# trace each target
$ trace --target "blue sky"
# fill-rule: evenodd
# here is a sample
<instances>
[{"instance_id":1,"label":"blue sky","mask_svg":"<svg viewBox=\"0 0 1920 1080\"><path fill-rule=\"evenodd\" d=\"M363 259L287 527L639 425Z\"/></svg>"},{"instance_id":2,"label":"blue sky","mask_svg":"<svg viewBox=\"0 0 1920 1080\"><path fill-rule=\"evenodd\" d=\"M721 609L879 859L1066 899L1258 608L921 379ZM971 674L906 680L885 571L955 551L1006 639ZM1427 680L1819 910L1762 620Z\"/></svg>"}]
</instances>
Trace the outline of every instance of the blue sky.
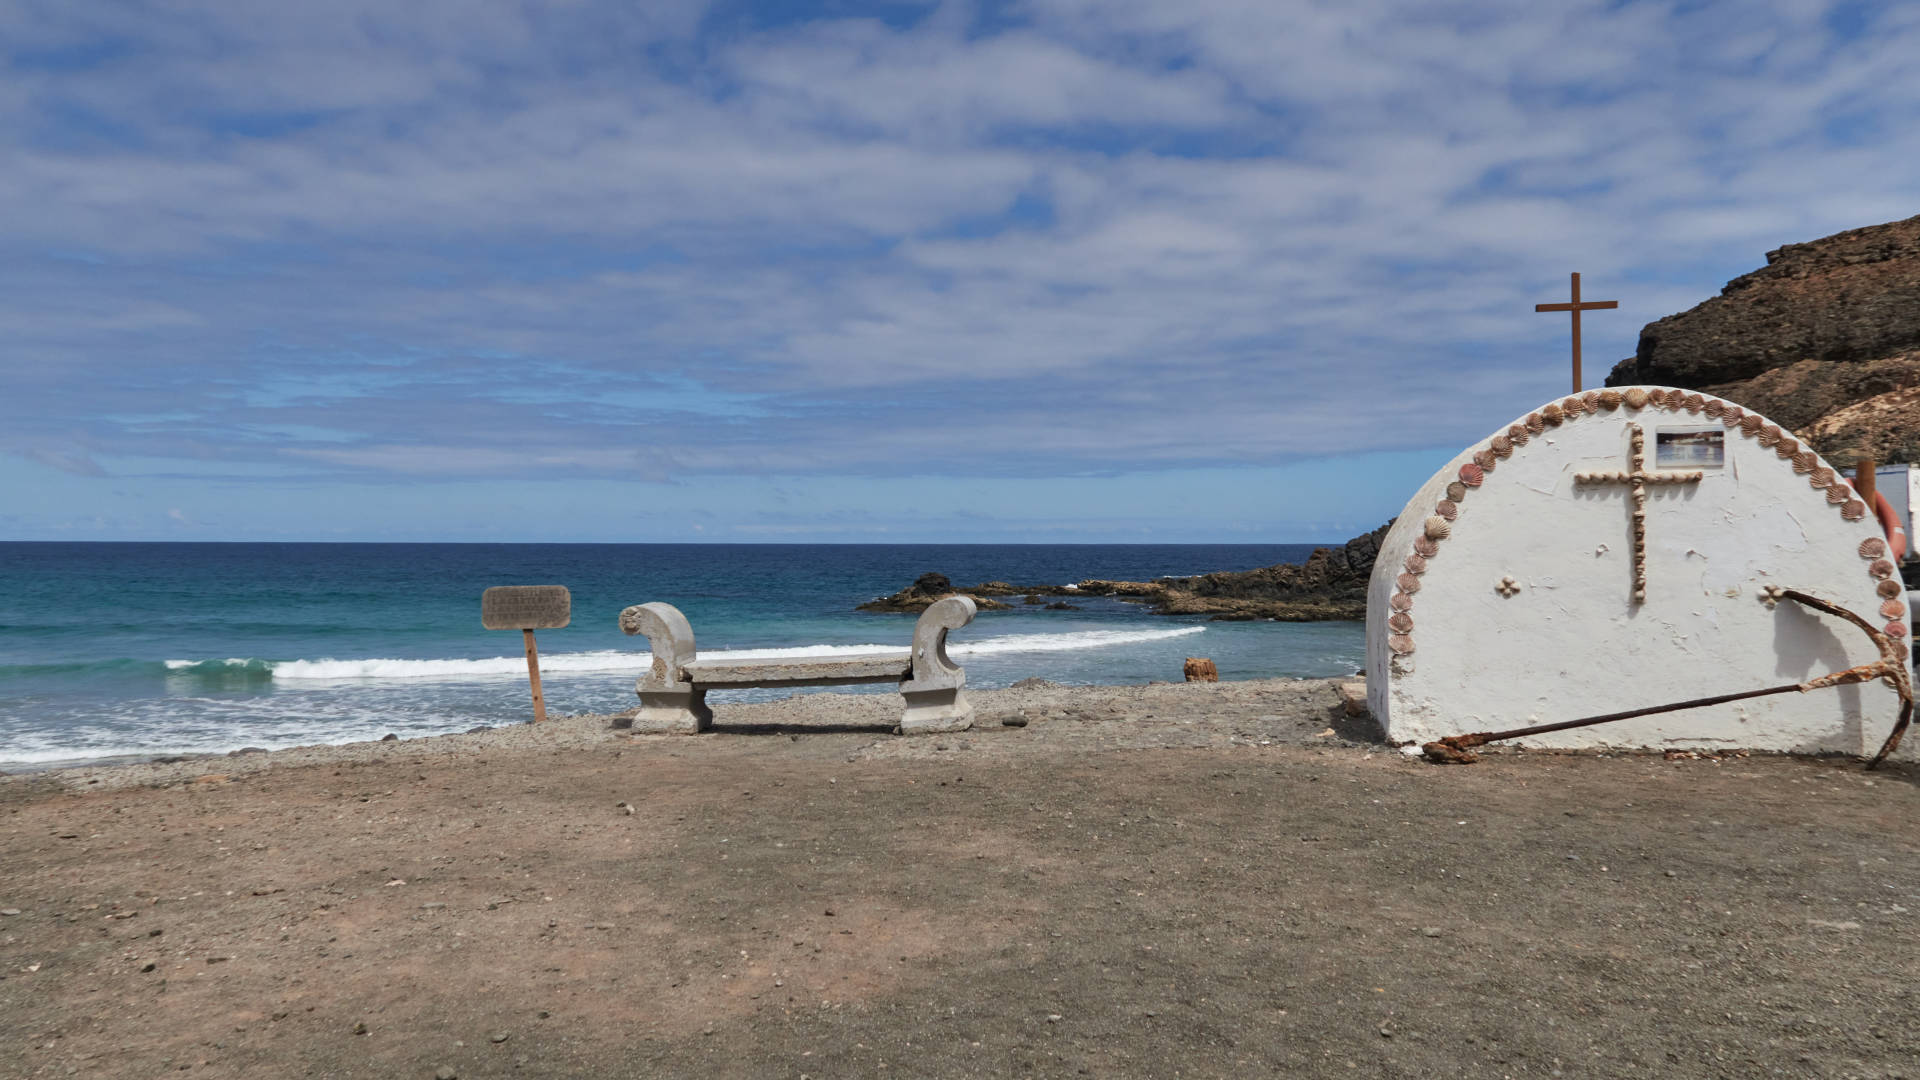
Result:
<instances>
[{"instance_id":1,"label":"blue sky","mask_svg":"<svg viewBox=\"0 0 1920 1080\"><path fill-rule=\"evenodd\" d=\"M1532 313L1581 270L1588 296L1621 302L1585 321L1589 384L1631 351L1642 324L1705 299L1776 246L1920 213L1920 5L1832 3L1339 2L716 3L487 0L311 3L0 1L0 539L768 540L772 541L1337 541L1382 522L1457 448L1566 389L1567 319Z\"/></svg>"}]
</instances>

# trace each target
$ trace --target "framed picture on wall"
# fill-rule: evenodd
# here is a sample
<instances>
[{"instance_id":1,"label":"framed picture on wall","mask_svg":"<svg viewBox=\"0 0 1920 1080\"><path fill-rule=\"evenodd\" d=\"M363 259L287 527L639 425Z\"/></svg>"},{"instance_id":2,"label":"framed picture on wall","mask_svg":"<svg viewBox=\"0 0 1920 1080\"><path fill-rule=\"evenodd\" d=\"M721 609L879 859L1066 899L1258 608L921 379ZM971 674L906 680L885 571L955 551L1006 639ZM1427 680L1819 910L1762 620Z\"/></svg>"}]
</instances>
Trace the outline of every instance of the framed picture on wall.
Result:
<instances>
[{"instance_id":1,"label":"framed picture on wall","mask_svg":"<svg viewBox=\"0 0 1920 1080\"><path fill-rule=\"evenodd\" d=\"M1719 468L1725 465L1725 431L1719 427L1707 428L1664 430L1656 431L1655 468Z\"/></svg>"}]
</instances>

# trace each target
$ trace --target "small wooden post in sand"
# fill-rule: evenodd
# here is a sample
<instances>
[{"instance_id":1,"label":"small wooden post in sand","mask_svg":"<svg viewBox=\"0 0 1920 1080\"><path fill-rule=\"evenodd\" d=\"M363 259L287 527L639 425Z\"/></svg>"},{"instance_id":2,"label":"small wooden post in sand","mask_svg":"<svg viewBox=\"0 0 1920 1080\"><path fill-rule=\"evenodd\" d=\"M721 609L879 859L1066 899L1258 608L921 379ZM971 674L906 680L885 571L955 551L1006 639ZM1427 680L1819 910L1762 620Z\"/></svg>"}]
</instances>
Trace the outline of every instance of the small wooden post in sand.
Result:
<instances>
[{"instance_id":1,"label":"small wooden post in sand","mask_svg":"<svg viewBox=\"0 0 1920 1080\"><path fill-rule=\"evenodd\" d=\"M534 630L544 628L564 628L570 623L570 592L564 585L506 586L488 588L483 592L482 621L486 629L521 629L523 635L536 723L546 721Z\"/></svg>"}]
</instances>

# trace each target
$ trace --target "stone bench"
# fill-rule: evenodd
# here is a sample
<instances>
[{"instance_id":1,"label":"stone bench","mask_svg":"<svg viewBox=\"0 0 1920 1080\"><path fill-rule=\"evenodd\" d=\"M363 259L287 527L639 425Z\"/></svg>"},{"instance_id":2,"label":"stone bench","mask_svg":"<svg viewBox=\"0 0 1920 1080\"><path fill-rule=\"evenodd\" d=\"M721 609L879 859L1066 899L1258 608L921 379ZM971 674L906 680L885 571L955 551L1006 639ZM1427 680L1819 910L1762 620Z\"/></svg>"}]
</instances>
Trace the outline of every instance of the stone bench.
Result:
<instances>
[{"instance_id":1,"label":"stone bench","mask_svg":"<svg viewBox=\"0 0 1920 1080\"><path fill-rule=\"evenodd\" d=\"M704 697L712 689L812 687L896 682L906 702L899 730L901 734L959 731L971 727L973 708L964 693L965 673L945 652L948 632L969 625L978 610L972 598L951 595L930 605L919 617L910 650L835 658L775 658L702 661L697 656L694 634L685 616L672 605L656 602L628 607L620 613L620 626L627 635L645 634L653 657L651 669L635 686L642 703L630 723L634 731L664 733L698 733L709 729L713 715Z\"/></svg>"}]
</instances>

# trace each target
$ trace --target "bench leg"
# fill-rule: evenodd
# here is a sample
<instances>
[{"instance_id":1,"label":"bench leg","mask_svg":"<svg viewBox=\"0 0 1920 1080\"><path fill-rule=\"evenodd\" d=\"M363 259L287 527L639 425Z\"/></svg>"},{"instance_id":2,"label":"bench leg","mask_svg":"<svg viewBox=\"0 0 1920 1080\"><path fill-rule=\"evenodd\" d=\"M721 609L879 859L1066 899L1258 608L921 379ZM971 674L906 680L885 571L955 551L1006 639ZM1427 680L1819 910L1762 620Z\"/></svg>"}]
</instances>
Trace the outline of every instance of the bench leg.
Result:
<instances>
[{"instance_id":1,"label":"bench leg","mask_svg":"<svg viewBox=\"0 0 1920 1080\"><path fill-rule=\"evenodd\" d=\"M973 719L973 706L962 687L945 688L902 692L906 703L899 731L904 735L949 732L970 729Z\"/></svg>"},{"instance_id":2,"label":"bench leg","mask_svg":"<svg viewBox=\"0 0 1920 1080\"><path fill-rule=\"evenodd\" d=\"M712 712L705 702L705 688L665 691L640 690L641 707L634 712L630 727L634 732L647 733L694 734L707 731L711 724Z\"/></svg>"}]
</instances>

